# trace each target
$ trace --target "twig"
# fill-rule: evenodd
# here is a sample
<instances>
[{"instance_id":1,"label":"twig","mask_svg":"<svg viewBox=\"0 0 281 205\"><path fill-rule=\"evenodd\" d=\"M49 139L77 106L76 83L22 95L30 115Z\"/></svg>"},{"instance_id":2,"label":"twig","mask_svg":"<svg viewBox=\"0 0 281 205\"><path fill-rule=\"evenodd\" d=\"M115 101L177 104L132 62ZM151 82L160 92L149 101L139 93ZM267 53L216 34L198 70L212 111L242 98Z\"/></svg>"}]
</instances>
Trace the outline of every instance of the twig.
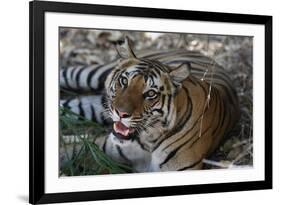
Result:
<instances>
[{"instance_id":1,"label":"twig","mask_svg":"<svg viewBox=\"0 0 281 205\"><path fill-rule=\"evenodd\" d=\"M230 161L228 165L228 163L224 163L211 160L205 159L203 159L203 163L218 167L223 168L230 168L237 167L237 166L232 164Z\"/></svg>"},{"instance_id":2,"label":"twig","mask_svg":"<svg viewBox=\"0 0 281 205\"><path fill-rule=\"evenodd\" d=\"M246 149L235 158L232 162L232 164L234 164L242 158L247 155L248 155L248 152L252 149L253 145L251 144L246 148L248 149Z\"/></svg>"},{"instance_id":3,"label":"twig","mask_svg":"<svg viewBox=\"0 0 281 205\"><path fill-rule=\"evenodd\" d=\"M204 106L202 115L201 116L200 123L199 136L197 137L201 138L202 132L203 122L205 111L206 108L209 107L210 100L211 96L211 92L213 83L214 70L216 63L214 59L209 56L211 59L211 63L210 61L211 67L210 65L211 75L211 79L209 85L209 89L206 101ZM207 68L202 78L201 77L201 81L204 81L206 75L209 70L208 68ZM214 56L217 55L218 50L217 49L214 53ZM207 48L207 50L208 48L207 53L209 53L209 44ZM208 45L209 43L209 35L208 37ZM225 40L225 38L223 41L224 44Z\"/></svg>"}]
</instances>

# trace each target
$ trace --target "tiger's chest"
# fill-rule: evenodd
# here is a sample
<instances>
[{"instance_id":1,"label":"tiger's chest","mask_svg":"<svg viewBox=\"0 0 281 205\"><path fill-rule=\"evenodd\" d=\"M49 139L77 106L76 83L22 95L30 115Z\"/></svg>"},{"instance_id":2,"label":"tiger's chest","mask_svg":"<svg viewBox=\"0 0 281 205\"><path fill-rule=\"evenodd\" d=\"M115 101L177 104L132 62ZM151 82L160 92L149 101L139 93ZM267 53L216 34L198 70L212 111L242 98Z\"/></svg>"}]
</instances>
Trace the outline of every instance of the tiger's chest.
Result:
<instances>
[{"instance_id":1,"label":"tiger's chest","mask_svg":"<svg viewBox=\"0 0 281 205\"><path fill-rule=\"evenodd\" d=\"M111 133L108 137L106 141L105 152L113 159L127 164L132 166L138 172L145 172L150 169L151 159L151 153L147 150L145 150L142 144L137 140L125 140L121 141L115 136Z\"/></svg>"}]
</instances>

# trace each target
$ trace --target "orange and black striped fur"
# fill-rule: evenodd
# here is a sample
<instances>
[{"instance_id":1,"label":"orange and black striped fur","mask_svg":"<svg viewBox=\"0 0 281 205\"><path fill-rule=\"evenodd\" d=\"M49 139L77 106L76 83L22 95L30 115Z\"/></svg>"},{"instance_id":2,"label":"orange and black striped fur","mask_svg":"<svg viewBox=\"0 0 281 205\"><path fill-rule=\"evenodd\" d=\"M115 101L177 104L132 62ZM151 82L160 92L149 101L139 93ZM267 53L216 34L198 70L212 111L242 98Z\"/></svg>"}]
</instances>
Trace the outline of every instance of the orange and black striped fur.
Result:
<instances>
[{"instance_id":1,"label":"orange and black striped fur","mask_svg":"<svg viewBox=\"0 0 281 205\"><path fill-rule=\"evenodd\" d=\"M177 53L177 58L168 55L158 56L160 60L151 58L137 57L130 48L128 38L118 49L121 59L106 77L105 88L106 92L105 96L106 114L113 122L113 131L106 137L100 138L96 141L107 154L114 159L131 165L137 172L168 171L198 169L202 168L202 160L210 154L218 145L227 132L232 128L239 118L239 105L235 90L232 86L230 79L222 68L212 60L200 54L186 51Z\"/></svg>"},{"instance_id":2,"label":"orange and black striped fur","mask_svg":"<svg viewBox=\"0 0 281 205\"><path fill-rule=\"evenodd\" d=\"M205 76L206 79L201 79L191 73L192 66L197 67L189 63L185 63L173 68L156 61L143 58L137 58L130 48L127 40L124 46L119 48L120 55L123 58L115 69L109 75L106 82L108 112L114 123L114 128L112 133L104 141L103 150L115 159L130 164L139 172L150 171L164 171L194 169L200 169L202 166L202 160L206 157L216 148L223 137L233 126L237 120L239 115L238 101L234 90L231 86L230 80L224 75ZM229 80L226 84L225 79ZM211 80L207 80L208 76Z\"/></svg>"}]
</instances>

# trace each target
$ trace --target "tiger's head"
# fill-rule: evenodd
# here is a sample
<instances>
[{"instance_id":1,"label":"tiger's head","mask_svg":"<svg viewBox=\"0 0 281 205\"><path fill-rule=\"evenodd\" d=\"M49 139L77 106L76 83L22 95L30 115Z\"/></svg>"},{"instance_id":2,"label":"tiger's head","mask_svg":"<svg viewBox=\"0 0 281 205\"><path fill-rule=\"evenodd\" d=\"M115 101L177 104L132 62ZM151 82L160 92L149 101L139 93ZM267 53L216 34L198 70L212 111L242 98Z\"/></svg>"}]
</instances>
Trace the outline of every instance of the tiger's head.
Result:
<instances>
[{"instance_id":1,"label":"tiger's head","mask_svg":"<svg viewBox=\"0 0 281 205\"><path fill-rule=\"evenodd\" d=\"M119 64L110 74L105 82L108 99L108 112L114 123L113 126L113 131L114 135L123 140L127 140L140 135L143 132L154 134L160 133L173 127L175 123L176 111L174 104L175 97L181 86L182 81L188 77L190 73L190 70L188 64L183 64L175 68L171 68L157 61L139 58L138 59L131 49L129 39L126 37L124 44L116 47L121 58Z\"/></svg>"}]
</instances>

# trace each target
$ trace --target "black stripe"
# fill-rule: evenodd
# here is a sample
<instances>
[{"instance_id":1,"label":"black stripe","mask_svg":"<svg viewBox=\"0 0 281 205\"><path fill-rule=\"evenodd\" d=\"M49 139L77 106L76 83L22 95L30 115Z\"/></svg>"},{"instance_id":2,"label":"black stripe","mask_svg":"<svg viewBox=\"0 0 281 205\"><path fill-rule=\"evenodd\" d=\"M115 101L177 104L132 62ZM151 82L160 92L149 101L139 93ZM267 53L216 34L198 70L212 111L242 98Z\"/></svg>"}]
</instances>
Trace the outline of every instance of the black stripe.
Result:
<instances>
[{"instance_id":1,"label":"black stripe","mask_svg":"<svg viewBox=\"0 0 281 205\"><path fill-rule=\"evenodd\" d=\"M157 74L154 72L156 70L150 70L150 72L149 72L153 77L158 78Z\"/></svg>"},{"instance_id":2,"label":"black stripe","mask_svg":"<svg viewBox=\"0 0 281 205\"><path fill-rule=\"evenodd\" d=\"M218 93L217 95L218 91L215 87L215 89L212 89L211 93L211 97L210 102L211 104L211 100L215 99L214 100L213 102L215 105L214 113L218 112L217 111L217 109L218 105L217 107L218 99L218 95L217 97Z\"/></svg>"},{"instance_id":3,"label":"black stripe","mask_svg":"<svg viewBox=\"0 0 281 205\"><path fill-rule=\"evenodd\" d=\"M188 79L190 83L191 82L194 86L197 86L197 82L194 81L193 77L189 77Z\"/></svg>"},{"instance_id":4,"label":"black stripe","mask_svg":"<svg viewBox=\"0 0 281 205\"><path fill-rule=\"evenodd\" d=\"M144 62L141 62L136 65L138 66L148 66L148 64Z\"/></svg>"},{"instance_id":5,"label":"black stripe","mask_svg":"<svg viewBox=\"0 0 281 205\"><path fill-rule=\"evenodd\" d=\"M154 143L158 140L156 139L158 138L149 140L150 143Z\"/></svg>"},{"instance_id":6,"label":"black stripe","mask_svg":"<svg viewBox=\"0 0 281 205\"><path fill-rule=\"evenodd\" d=\"M200 137L196 134L199 134L199 131L196 131L194 135L185 142L169 153L167 157L160 165L160 167L164 165L163 164L167 163L181 148L187 144L193 139L197 136L197 137L191 144L187 149L188 149L192 148L195 143L200 139L201 139L201 137L213 126L209 126L203 133L202 132ZM196 121L199 122L201 123L201 121Z\"/></svg>"},{"instance_id":7,"label":"black stripe","mask_svg":"<svg viewBox=\"0 0 281 205\"><path fill-rule=\"evenodd\" d=\"M177 171L181 171L189 169L194 167L203 161L202 160L201 158L200 160L199 160L188 166L178 169Z\"/></svg>"},{"instance_id":8,"label":"black stripe","mask_svg":"<svg viewBox=\"0 0 281 205\"><path fill-rule=\"evenodd\" d=\"M204 56L201 54L197 52L190 52L183 50L179 50L181 51L171 51L167 52L155 53L145 56L142 57L145 58L150 58L154 56L158 56L152 59L154 60L163 61L165 62L166 61L169 63L173 63L180 62L178 63L188 62L192 62L196 64L205 64L214 66L214 62L216 66L217 65L211 58ZM177 60L173 60L176 59L179 58L181 58ZM186 58L186 60L183 59Z\"/></svg>"},{"instance_id":9,"label":"black stripe","mask_svg":"<svg viewBox=\"0 0 281 205\"><path fill-rule=\"evenodd\" d=\"M192 113L193 107L192 102L189 96L188 92L186 88L183 88L188 96L189 97L187 97L190 103L187 103L187 109L186 107L187 112L186 114L188 115L183 115L181 119L179 121L180 123L169 133L167 134L169 135L164 136L163 139L158 141L156 147L155 145L154 150L158 148L163 141L171 137L178 132L183 129L183 128L186 124L187 122L190 118Z\"/></svg>"},{"instance_id":10,"label":"black stripe","mask_svg":"<svg viewBox=\"0 0 281 205\"><path fill-rule=\"evenodd\" d=\"M65 87L67 88L71 88L69 85L68 81L67 74L68 69L64 69L66 70L63 70L62 75L65 81Z\"/></svg>"},{"instance_id":11,"label":"black stripe","mask_svg":"<svg viewBox=\"0 0 281 205\"><path fill-rule=\"evenodd\" d=\"M146 75L143 76L144 78L145 83L147 83L148 77L147 73ZM132 77L132 79L133 79L133 78Z\"/></svg>"},{"instance_id":12,"label":"black stripe","mask_svg":"<svg viewBox=\"0 0 281 205\"><path fill-rule=\"evenodd\" d=\"M191 149L199 139L201 139L202 136L205 135L206 132L211 128L212 128L212 125L211 125L205 130L204 130L203 134L202 132L200 137L198 134L198 138L191 143L191 145L186 149Z\"/></svg>"},{"instance_id":13,"label":"black stripe","mask_svg":"<svg viewBox=\"0 0 281 205\"><path fill-rule=\"evenodd\" d=\"M225 119L227 120L225 124L226 126L226 130L227 130L229 125L231 122L231 118L228 114L228 117ZM229 115L229 112L228 113Z\"/></svg>"},{"instance_id":14,"label":"black stripe","mask_svg":"<svg viewBox=\"0 0 281 205\"><path fill-rule=\"evenodd\" d=\"M164 120L163 126L164 124L164 126L167 125L167 120L169 119L167 119L169 115L170 111L171 103L172 95L170 94L168 95L168 99L167 106L168 106L167 110L167 114Z\"/></svg>"},{"instance_id":15,"label":"black stripe","mask_svg":"<svg viewBox=\"0 0 281 205\"><path fill-rule=\"evenodd\" d=\"M95 112L93 106L94 105L90 105L91 110L92 114L91 120L97 122L96 115L95 117Z\"/></svg>"},{"instance_id":16,"label":"black stripe","mask_svg":"<svg viewBox=\"0 0 281 205\"><path fill-rule=\"evenodd\" d=\"M193 105L187 89L184 86L183 88L187 96L189 103L186 104L187 107L186 108L187 112L185 116L184 114L181 119L177 120L179 121L179 124L170 132L160 140L159 140L155 146L154 145L153 151L157 149L162 143L164 141L171 137L175 134L179 132L185 127L187 122L190 118L192 114L193 109Z\"/></svg>"},{"instance_id":17,"label":"black stripe","mask_svg":"<svg viewBox=\"0 0 281 205\"><path fill-rule=\"evenodd\" d=\"M110 79L109 87L112 88L113 87L113 83L115 83L115 82L119 77L121 74L122 73L117 73L121 71L118 69L116 69L113 74L112 77L111 81Z\"/></svg>"},{"instance_id":18,"label":"black stripe","mask_svg":"<svg viewBox=\"0 0 281 205\"><path fill-rule=\"evenodd\" d=\"M151 66L155 69L157 68L162 71L164 72L168 72L167 71L163 65L156 61L148 59L142 59L144 58L140 59L145 62Z\"/></svg>"},{"instance_id":19,"label":"black stripe","mask_svg":"<svg viewBox=\"0 0 281 205\"><path fill-rule=\"evenodd\" d=\"M226 109L225 105L226 107L224 99L221 99L222 103L222 106L223 110L220 117L222 119L219 126L219 128L222 127L225 119L226 113ZM221 117L222 115L222 118Z\"/></svg>"},{"instance_id":20,"label":"black stripe","mask_svg":"<svg viewBox=\"0 0 281 205\"><path fill-rule=\"evenodd\" d=\"M187 52L189 53L188 51L184 50L171 50L173 51L168 50L168 51L155 52L149 55L142 56L145 58L152 58L154 60L158 60L168 57L175 55L186 54Z\"/></svg>"},{"instance_id":21,"label":"black stripe","mask_svg":"<svg viewBox=\"0 0 281 205\"><path fill-rule=\"evenodd\" d=\"M192 73L195 74L202 74L207 73L206 74L205 76L217 76L218 79L223 79L228 81L226 82L230 81L230 79L228 75L226 74L226 70L222 69L223 68L216 67L212 68L211 72L208 72L206 73L206 70L209 71L207 66L206 68L205 64L202 68L195 67L191 67Z\"/></svg>"},{"instance_id":22,"label":"black stripe","mask_svg":"<svg viewBox=\"0 0 281 205\"><path fill-rule=\"evenodd\" d=\"M112 91L112 86L113 88L112 84L113 80L115 81L117 74L117 72L120 70L116 69L113 71L113 75L111 77L109 85L109 86Z\"/></svg>"},{"instance_id":23,"label":"black stripe","mask_svg":"<svg viewBox=\"0 0 281 205\"><path fill-rule=\"evenodd\" d=\"M212 123L208 128L204 130L205 131L201 133L201 137L200 135L196 140L194 140L190 146L189 145L188 149L191 149L200 138L204 136L206 132L212 128L213 128L213 127ZM214 114L215 113L213 116L213 118L216 117L216 110L217 106L215 106ZM217 98L215 98L216 101L212 103L216 103L217 102ZM201 122L201 120L204 120L202 119L200 119L200 124ZM212 132L212 135L214 135L214 132ZM215 91L217 90L212 90Z\"/></svg>"},{"instance_id":24,"label":"black stripe","mask_svg":"<svg viewBox=\"0 0 281 205\"><path fill-rule=\"evenodd\" d=\"M145 146L140 140L138 136L134 138L135 141L136 139L136 141L140 146L142 149L148 151L148 150Z\"/></svg>"},{"instance_id":25,"label":"black stripe","mask_svg":"<svg viewBox=\"0 0 281 205\"><path fill-rule=\"evenodd\" d=\"M73 79L73 77L75 70L79 67L73 67L70 74L70 78Z\"/></svg>"},{"instance_id":26,"label":"black stripe","mask_svg":"<svg viewBox=\"0 0 281 205\"><path fill-rule=\"evenodd\" d=\"M233 106L235 103L232 95L230 94L229 89L233 92L231 93L236 93L236 92L232 87L228 87L220 83L217 83L216 81L216 85L221 86L221 89L222 87L225 91L226 96L227 94L227 100L228 98L230 102Z\"/></svg>"},{"instance_id":27,"label":"black stripe","mask_svg":"<svg viewBox=\"0 0 281 205\"><path fill-rule=\"evenodd\" d=\"M172 60L166 60L162 63L169 64L174 64L191 63L204 65L204 67L209 68L207 67L212 67L215 65L210 63L210 59L207 59L207 61L202 62L202 60L201 58L201 62L198 61L197 62L195 58L197 58L197 60L198 60L198 57L197 57L192 58L194 59L190 58L190 56L182 56L182 58L186 57L188 59ZM176 56L175 58L180 58L180 56Z\"/></svg>"},{"instance_id":28,"label":"black stripe","mask_svg":"<svg viewBox=\"0 0 281 205\"><path fill-rule=\"evenodd\" d=\"M135 67L136 69L145 70L147 68L147 64L146 66L142 66L136 65Z\"/></svg>"},{"instance_id":29,"label":"black stripe","mask_svg":"<svg viewBox=\"0 0 281 205\"><path fill-rule=\"evenodd\" d=\"M157 68L152 69L160 76L161 76L161 71Z\"/></svg>"},{"instance_id":30,"label":"black stripe","mask_svg":"<svg viewBox=\"0 0 281 205\"><path fill-rule=\"evenodd\" d=\"M64 107L70 109L71 107L69 105L70 101L74 100L72 98L67 100L61 105Z\"/></svg>"},{"instance_id":31,"label":"black stripe","mask_svg":"<svg viewBox=\"0 0 281 205\"><path fill-rule=\"evenodd\" d=\"M170 160L176 153L192 139L196 136L197 136L198 132L197 130L194 135L185 142L169 153L163 162L159 165L160 167L160 168Z\"/></svg>"},{"instance_id":32,"label":"black stripe","mask_svg":"<svg viewBox=\"0 0 281 205\"><path fill-rule=\"evenodd\" d=\"M109 138L106 138L102 147L103 152L106 153L106 149L107 139Z\"/></svg>"},{"instance_id":33,"label":"black stripe","mask_svg":"<svg viewBox=\"0 0 281 205\"><path fill-rule=\"evenodd\" d=\"M203 72L194 72L194 69L191 73L192 75L198 77L196 76L204 77L204 79L208 80L206 81L211 81L212 79L216 80L220 80L222 81L230 87L232 87L231 83L230 85L231 79L223 73L221 72L219 73L215 71L212 72L214 73L208 73L204 75L205 72L201 71Z\"/></svg>"},{"instance_id":34,"label":"black stripe","mask_svg":"<svg viewBox=\"0 0 281 205\"><path fill-rule=\"evenodd\" d=\"M194 128L200 120L201 119L201 115L200 115L190 129L189 129L183 134L181 135L184 136ZM181 140L183 138L178 138L178 139L174 141L168 145L163 148L163 150L167 149L167 148ZM190 138L187 140L192 139L192 137Z\"/></svg>"},{"instance_id":35,"label":"black stripe","mask_svg":"<svg viewBox=\"0 0 281 205\"><path fill-rule=\"evenodd\" d=\"M156 100L151 106L152 107L154 107L159 101L160 100ZM147 112L146 112L147 114L149 113Z\"/></svg>"},{"instance_id":36,"label":"black stripe","mask_svg":"<svg viewBox=\"0 0 281 205\"><path fill-rule=\"evenodd\" d=\"M85 67L84 67L80 69L79 70L76 75L75 78L75 79L77 86L78 89L81 88L80 85L80 76L83 71Z\"/></svg>"},{"instance_id":37,"label":"black stripe","mask_svg":"<svg viewBox=\"0 0 281 205\"><path fill-rule=\"evenodd\" d=\"M150 78L152 81L152 85L156 85L155 84L154 78L150 77Z\"/></svg>"},{"instance_id":38,"label":"black stripe","mask_svg":"<svg viewBox=\"0 0 281 205\"><path fill-rule=\"evenodd\" d=\"M90 90L95 90L95 88L92 88L91 85L92 78L99 68L103 66L98 66L94 68L93 67L93 71L92 69L88 74L87 79L87 84L88 88L92 89Z\"/></svg>"},{"instance_id":39,"label":"black stripe","mask_svg":"<svg viewBox=\"0 0 281 205\"><path fill-rule=\"evenodd\" d=\"M107 109L108 108L108 104L106 95L104 93L101 97L101 102L103 110ZM102 123L105 125L110 125L112 123L111 119L109 119L104 116L104 112L101 113Z\"/></svg>"},{"instance_id":40,"label":"black stripe","mask_svg":"<svg viewBox=\"0 0 281 205\"><path fill-rule=\"evenodd\" d=\"M108 119L107 121L107 119L102 113L101 116L101 120L103 125L107 126L111 124L111 122L110 124Z\"/></svg>"},{"instance_id":41,"label":"black stripe","mask_svg":"<svg viewBox=\"0 0 281 205\"><path fill-rule=\"evenodd\" d=\"M131 77L131 81L132 80L136 77L140 75L138 74L143 74L143 72L135 71L134 70L133 74L132 74L128 77ZM145 75L144 77L146 77Z\"/></svg>"},{"instance_id":42,"label":"black stripe","mask_svg":"<svg viewBox=\"0 0 281 205\"><path fill-rule=\"evenodd\" d=\"M119 145L116 145L117 150L119 155L130 165L132 164L130 160L126 157L122 151L122 150Z\"/></svg>"},{"instance_id":43,"label":"black stripe","mask_svg":"<svg viewBox=\"0 0 281 205\"><path fill-rule=\"evenodd\" d=\"M213 127L212 123L209 127L202 132L201 131L201 136L199 136L196 140L195 139L192 143L188 148L188 149L192 148L199 139L211 128L213 128ZM215 106L214 114L215 113L213 116L214 118L216 113L216 107L218 106ZM203 118L199 118L199 122L202 123L200 122L204 119ZM212 103L216 103L217 99L217 98L215 98L216 101ZM217 90L212 90L215 91ZM212 135L214 134L213 132ZM203 114L204 116L204 113Z\"/></svg>"},{"instance_id":44,"label":"black stripe","mask_svg":"<svg viewBox=\"0 0 281 205\"><path fill-rule=\"evenodd\" d=\"M158 90L158 86L156 85L152 85L151 88L154 88Z\"/></svg>"},{"instance_id":45,"label":"black stripe","mask_svg":"<svg viewBox=\"0 0 281 205\"><path fill-rule=\"evenodd\" d=\"M103 94L101 98L101 101L103 108L106 103L107 105L107 98L105 94Z\"/></svg>"},{"instance_id":46,"label":"black stripe","mask_svg":"<svg viewBox=\"0 0 281 205\"><path fill-rule=\"evenodd\" d=\"M154 109L150 111L153 112L155 111L161 114L162 116L164 114L163 110L159 109Z\"/></svg>"},{"instance_id":47,"label":"black stripe","mask_svg":"<svg viewBox=\"0 0 281 205\"><path fill-rule=\"evenodd\" d=\"M172 95L170 93L168 96L168 114L170 112L171 102L172 99Z\"/></svg>"},{"instance_id":48,"label":"black stripe","mask_svg":"<svg viewBox=\"0 0 281 205\"><path fill-rule=\"evenodd\" d=\"M204 98L207 99L207 98L209 91L208 89L207 91L205 87L204 87L202 82L198 82L197 85L199 85L202 89L204 92L204 96L205 94ZM210 86L209 83L208 85Z\"/></svg>"},{"instance_id":49,"label":"black stripe","mask_svg":"<svg viewBox=\"0 0 281 205\"><path fill-rule=\"evenodd\" d=\"M149 55L143 56L146 58L152 58L152 57L156 58L160 58L162 56L163 58L163 55L170 55L170 52L156 52L158 53L154 53Z\"/></svg>"},{"instance_id":50,"label":"black stripe","mask_svg":"<svg viewBox=\"0 0 281 205\"><path fill-rule=\"evenodd\" d=\"M228 78L226 79L222 77L218 74L213 73L215 74L209 74L205 75L205 79L207 79L207 82L212 80L207 78L211 78L215 79L213 81L213 85L216 86L216 85L224 87L228 96L229 98L229 96L228 92L231 91L232 93L236 93L236 92L232 85L230 84L231 80ZM224 84L221 82L216 81L216 80L220 80L224 82L226 84ZM196 73L191 73L194 74L196 75ZM232 98L231 96L230 98Z\"/></svg>"},{"instance_id":51,"label":"black stripe","mask_svg":"<svg viewBox=\"0 0 281 205\"><path fill-rule=\"evenodd\" d=\"M85 117L85 113L83 107L82 108L82 104L80 101L78 106L79 110L79 115L83 117ZM81 118L80 117L80 119L81 119Z\"/></svg>"},{"instance_id":52,"label":"black stripe","mask_svg":"<svg viewBox=\"0 0 281 205\"><path fill-rule=\"evenodd\" d=\"M162 111L163 105L164 107L166 95L163 95L163 97L161 101L161 108L160 108Z\"/></svg>"},{"instance_id":53,"label":"black stripe","mask_svg":"<svg viewBox=\"0 0 281 205\"><path fill-rule=\"evenodd\" d=\"M217 123L217 125L214 129L212 133L212 135L214 135L220 127L221 121L223 119L222 116L223 112L224 114L223 106L224 106L220 97L220 93L217 93L217 98L216 96L217 100L217 104L216 108L218 105L219 109L217 114L216 112L216 115L219 115L219 119Z\"/></svg>"},{"instance_id":54,"label":"black stripe","mask_svg":"<svg viewBox=\"0 0 281 205\"><path fill-rule=\"evenodd\" d=\"M112 70L114 68L111 68L107 70L101 74L98 80L99 84L98 82L98 91L102 91L103 90L105 86L105 82L107 77Z\"/></svg>"},{"instance_id":55,"label":"black stripe","mask_svg":"<svg viewBox=\"0 0 281 205\"><path fill-rule=\"evenodd\" d=\"M163 72L167 73L168 72L170 71L168 70L167 70L165 66L162 64L158 62L154 62L154 67L155 67L162 71Z\"/></svg>"}]
</instances>

